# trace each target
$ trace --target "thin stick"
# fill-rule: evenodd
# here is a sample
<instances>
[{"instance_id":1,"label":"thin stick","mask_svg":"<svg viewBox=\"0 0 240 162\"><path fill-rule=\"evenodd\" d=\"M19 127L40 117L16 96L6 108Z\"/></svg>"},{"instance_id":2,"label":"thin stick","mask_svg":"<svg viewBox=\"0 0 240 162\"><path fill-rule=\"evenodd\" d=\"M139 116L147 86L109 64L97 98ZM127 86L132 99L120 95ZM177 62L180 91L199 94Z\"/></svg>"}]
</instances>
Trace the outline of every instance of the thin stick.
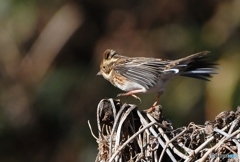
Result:
<instances>
[{"instance_id":1,"label":"thin stick","mask_svg":"<svg viewBox=\"0 0 240 162\"><path fill-rule=\"evenodd\" d=\"M175 152L173 153L175 153L182 158L185 159L188 157L182 153L177 149L176 149L172 143L169 143L170 148ZM164 140L168 142L169 140L169 139L166 135L162 129L163 128L158 128L158 129L160 133L164 139ZM155 120L151 115L147 114L148 118L152 121L156 121Z\"/></svg>"},{"instance_id":2,"label":"thin stick","mask_svg":"<svg viewBox=\"0 0 240 162\"><path fill-rule=\"evenodd\" d=\"M167 141L167 142L164 148L163 147L163 151L161 153L159 160L159 162L162 161L163 156L169 144L175 140L179 137L186 132L187 129L185 128L183 131L173 138L171 140ZM180 155L180 157L181 157L181 156Z\"/></svg>"},{"instance_id":3,"label":"thin stick","mask_svg":"<svg viewBox=\"0 0 240 162\"><path fill-rule=\"evenodd\" d=\"M94 134L92 130L92 129L89 119L88 121L88 125L90 129L90 131L93 137L98 141L98 139Z\"/></svg>"},{"instance_id":4,"label":"thin stick","mask_svg":"<svg viewBox=\"0 0 240 162\"><path fill-rule=\"evenodd\" d=\"M113 136L115 132L116 129L117 131L118 122L120 119L121 114L122 114L126 107L127 109L128 105L127 104L123 104L116 116L116 118L115 118L111 133L110 138L109 154L109 157L113 156L112 155L112 148ZM112 102L111 104L113 104ZM115 109L115 106L114 107Z\"/></svg>"},{"instance_id":5,"label":"thin stick","mask_svg":"<svg viewBox=\"0 0 240 162\"><path fill-rule=\"evenodd\" d=\"M146 129L150 127L156 123L154 122L152 122L148 124L141 129L133 135L119 147L112 156L109 161L110 162L112 162L117 154L119 154L121 150L125 147L126 147L127 144L132 140Z\"/></svg>"},{"instance_id":6,"label":"thin stick","mask_svg":"<svg viewBox=\"0 0 240 162\"><path fill-rule=\"evenodd\" d=\"M158 140L158 141L162 147L163 149L165 146L165 144L162 139L158 137L158 135L155 130L151 127L149 128L151 132ZM137 111L138 115L139 116L141 121L144 126L145 124L146 126L147 122L143 117L139 111ZM169 156L173 162L176 162L177 161L172 154L168 148L167 149L166 151Z\"/></svg>"},{"instance_id":7,"label":"thin stick","mask_svg":"<svg viewBox=\"0 0 240 162\"><path fill-rule=\"evenodd\" d=\"M239 133L240 133L240 130L235 131L233 134L232 134L218 142L218 143L207 151L202 158L197 161L201 162L204 162L209 154L214 150L221 145L226 141Z\"/></svg>"}]
</instances>

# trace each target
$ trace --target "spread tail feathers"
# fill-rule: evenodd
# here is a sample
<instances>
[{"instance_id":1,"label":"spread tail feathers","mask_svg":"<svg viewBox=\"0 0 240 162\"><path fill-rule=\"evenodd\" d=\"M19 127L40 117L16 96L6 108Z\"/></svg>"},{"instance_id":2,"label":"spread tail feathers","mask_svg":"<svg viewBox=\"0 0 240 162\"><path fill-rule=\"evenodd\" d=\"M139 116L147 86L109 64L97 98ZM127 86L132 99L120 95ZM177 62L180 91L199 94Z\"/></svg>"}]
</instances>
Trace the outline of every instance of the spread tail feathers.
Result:
<instances>
[{"instance_id":1,"label":"spread tail feathers","mask_svg":"<svg viewBox=\"0 0 240 162\"><path fill-rule=\"evenodd\" d=\"M182 71L180 75L183 76L195 78L209 81L209 77L210 79L212 74L217 74L216 69L216 65L218 65L212 62L204 60L206 59L205 55L210 52L209 51L205 51L203 52L199 52L201 53L194 54L185 58L179 60L179 65L183 64L187 65L180 70Z\"/></svg>"}]
</instances>

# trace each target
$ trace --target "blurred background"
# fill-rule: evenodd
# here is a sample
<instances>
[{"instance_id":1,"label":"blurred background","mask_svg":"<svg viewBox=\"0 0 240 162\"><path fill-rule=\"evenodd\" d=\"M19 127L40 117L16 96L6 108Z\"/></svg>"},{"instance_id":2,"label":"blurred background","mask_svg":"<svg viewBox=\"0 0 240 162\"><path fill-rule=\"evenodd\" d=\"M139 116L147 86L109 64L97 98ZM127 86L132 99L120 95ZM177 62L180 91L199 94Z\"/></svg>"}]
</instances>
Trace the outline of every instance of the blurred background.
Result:
<instances>
[{"instance_id":1,"label":"blurred background","mask_svg":"<svg viewBox=\"0 0 240 162\"><path fill-rule=\"evenodd\" d=\"M199 80L179 77L169 83L165 93L160 99L160 103L163 107L164 117L170 119L175 127L186 125L191 121L201 125L206 120L213 120L216 115L222 111L229 110L235 110L240 103L240 0L201 0L197 1L187 0L172 1L166 0L155 1L151 0L131 0L114 1L104 0L50 0L0 0L0 162L93 162L97 153L97 145L95 140L91 135L87 122L90 120L94 133L97 134L96 123L96 109L100 99L114 97L121 91L96 74L99 70L99 66L104 50L110 48L117 50L120 54L130 56L145 56L172 59L176 59L205 50L211 50L210 59L219 63L218 75L214 75L211 82L206 82ZM138 104L140 109L150 108L157 94L143 94L141 104L133 98L121 97L122 102Z\"/></svg>"}]
</instances>

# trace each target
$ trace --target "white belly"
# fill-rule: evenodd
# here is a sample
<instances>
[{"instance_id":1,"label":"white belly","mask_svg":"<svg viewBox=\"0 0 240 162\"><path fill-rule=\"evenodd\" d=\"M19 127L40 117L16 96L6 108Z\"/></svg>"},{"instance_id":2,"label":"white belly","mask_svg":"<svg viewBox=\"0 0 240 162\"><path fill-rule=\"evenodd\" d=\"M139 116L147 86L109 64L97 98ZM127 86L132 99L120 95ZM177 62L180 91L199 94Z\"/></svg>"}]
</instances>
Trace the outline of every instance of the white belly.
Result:
<instances>
[{"instance_id":1,"label":"white belly","mask_svg":"<svg viewBox=\"0 0 240 162\"><path fill-rule=\"evenodd\" d=\"M127 92L135 90L142 90L142 93L145 93L147 91L146 88L139 84L129 81L125 81L124 84L120 84L116 82L115 83L116 86L120 89L124 91L128 91Z\"/></svg>"}]
</instances>

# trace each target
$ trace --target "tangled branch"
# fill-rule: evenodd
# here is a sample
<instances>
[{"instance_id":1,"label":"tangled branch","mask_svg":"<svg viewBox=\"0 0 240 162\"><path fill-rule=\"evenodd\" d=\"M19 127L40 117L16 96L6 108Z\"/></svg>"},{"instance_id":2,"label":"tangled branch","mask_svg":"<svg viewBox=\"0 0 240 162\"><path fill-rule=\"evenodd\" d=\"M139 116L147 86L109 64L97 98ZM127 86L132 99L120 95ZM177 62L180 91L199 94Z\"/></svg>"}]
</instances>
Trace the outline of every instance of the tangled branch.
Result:
<instances>
[{"instance_id":1,"label":"tangled branch","mask_svg":"<svg viewBox=\"0 0 240 162\"><path fill-rule=\"evenodd\" d=\"M96 162L107 162L130 161L128 162L149 161L157 162L164 161L200 161L220 161L221 159L228 158L228 160L237 160L240 155L240 106L236 112L230 111L225 111L216 116L215 121L206 121L204 125L197 125L191 122L188 126L174 129L171 122L163 117L160 105L150 114L138 110L136 105L130 104L122 104L120 100L108 99L102 99L99 104L97 110L98 139L96 136L99 152L96 159Z\"/></svg>"}]
</instances>

